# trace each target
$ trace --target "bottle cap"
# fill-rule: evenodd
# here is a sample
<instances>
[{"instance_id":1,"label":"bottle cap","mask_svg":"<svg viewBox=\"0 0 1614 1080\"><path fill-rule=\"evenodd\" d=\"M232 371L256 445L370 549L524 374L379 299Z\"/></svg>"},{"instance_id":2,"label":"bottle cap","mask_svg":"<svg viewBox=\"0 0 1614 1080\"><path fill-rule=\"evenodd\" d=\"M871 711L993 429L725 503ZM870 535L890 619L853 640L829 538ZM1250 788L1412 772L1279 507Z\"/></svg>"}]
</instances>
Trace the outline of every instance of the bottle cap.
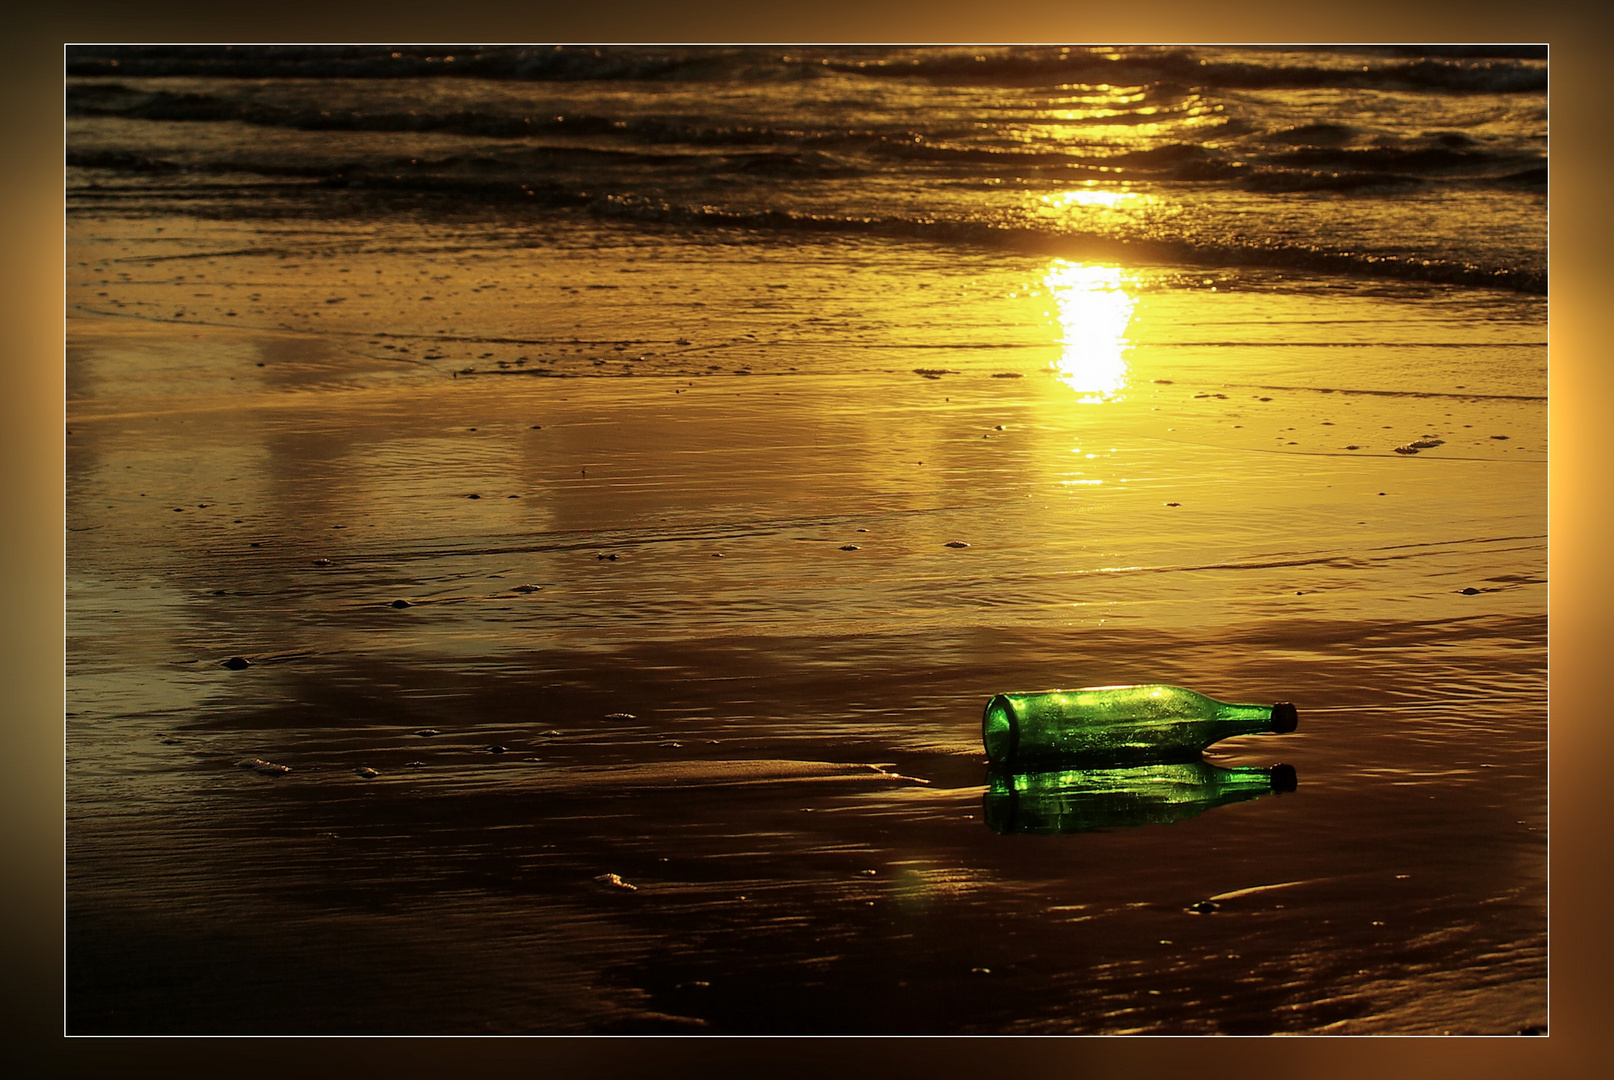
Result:
<instances>
[{"instance_id":1,"label":"bottle cap","mask_svg":"<svg viewBox=\"0 0 1614 1080\"><path fill-rule=\"evenodd\" d=\"M1278 702L1273 706L1272 715L1272 726L1271 730L1275 733L1288 733L1296 730L1298 722L1298 714L1295 706L1289 702Z\"/></svg>"},{"instance_id":2,"label":"bottle cap","mask_svg":"<svg viewBox=\"0 0 1614 1080\"><path fill-rule=\"evenodd\" d=\"M1296 771L1292 766L1285 764L1276 764L1270 767L1270 785L1273 790L1281 792L1291 792L1297 789L1297 776Z\"/></svg>"}]
</instances>

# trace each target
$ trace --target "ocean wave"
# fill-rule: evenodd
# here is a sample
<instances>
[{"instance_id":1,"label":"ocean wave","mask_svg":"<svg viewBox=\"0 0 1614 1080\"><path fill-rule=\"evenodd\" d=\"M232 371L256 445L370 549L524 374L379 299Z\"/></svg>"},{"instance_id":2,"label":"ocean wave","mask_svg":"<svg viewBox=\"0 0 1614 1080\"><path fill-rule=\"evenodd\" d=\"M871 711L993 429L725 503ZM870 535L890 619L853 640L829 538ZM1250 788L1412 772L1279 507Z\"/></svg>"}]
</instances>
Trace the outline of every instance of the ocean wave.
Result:
<instances>
[{"instance_id":1,"label":"ocean wave","mask_svg":"<svg viewBox=\"0 0 1614 1080\"><path fill-rule=\"evenodd\" d=\"M1544 270L1480 264L1407 255L1342 251L1313 245L1252 241L1205 241L1193 239L1128 239L1105 234L898 215L854 217L798 213L780 210L731 210L706 206L694 207L623 196L609 196L589 202L589 211L602 217L681 225L815 233L834 233L903 238L952 245L961 244L1082 259L1112 259L1213 266L1249 266L1359 275L1443 284L1484 286L1545 295L1548 279Z\"/></svg>"},{"instance_id":2,"label":"ocean wave","mask_svg":"<svg viewBox=\"0 0 1614 1080\"><path fill-rule=\"evenodd\" d=\"M1059 170L1089 174L1108 173L1187 182L1238 181L1255 191L1362 190L1407 186L1419 175L1479 179L1521 176L1543 160L1535 153L1487 150L1461 132L1435 132L1416 145L1342 146L1361 135L1343 124L1313 124L1239 139L1250 125L1219 117L1194 129L1195 142L1174 141L1118 152L1096 145L1070 147L1051 139L1023 145L985 145L967 140L978 133L941 129L888 131L702 123L700 118L615 117L593 113L518 114L496 108L469 109L449 104L439 111L301 107L197 91L143 90L118 82L69 86L66 101L69 116L130 118L170 122L234 122L307 131L442 133L511 141L527 138L589 140L591 145L566 151L574 154L615 155L617 164L674 165L661 148L684 146L731 151L723 160L707 159L723 170L763 176L856 176L878 171L881 160L959 168L988 177L1010 175L1014 169ZM553 166L565 152L551 148L546 164Z\"/></svg>"},{"instance_id":3,"label":"ocean wave","mask_svg":"<svg viewBox=\"0 0 1614 1080\"><path fill-rule=\"evenodd\" d=\"M634 47L481 47L71 47L69 77L66 92L70 207L184 205L201 214L359 216L400 211L464 219L485 209L502 218L515 206L690 228L770 229L783 244L795 233L829 232L1096 257L1267 266L1545 291L1545 106L1538 100L1467 99L1470 89L1544 85L1545 63L1529 50L1172 48ZM1241 92L1249 87L1327 88L1324 94ZM141 73L216 75L153 82ZM495 81L417 78L451 71ZM513 78L556 84L515 87Z\"/></svg>"},{"instance_id":4,"label":"ocean wave","mask_svg":"<svg viewBox=\"0 0 1614 1080\"><path fill-rule=\"evenodd\" d=\"M859 171L831 155L788 153L658 155L605 149L539 147L504 155L454 155L431 160L351 161L315 166L291 161L238 159L190 165L126 150L73 150L66 156L69 167L151 176L156 184L171 174L250 174L307 179L322 189L354 196L351 212L366 213L368 195L395 201L452 199L456 213L514 204L536 209L575 208L603 218L699 228L740 228L788 234L833 233L1029 251L1067 257L1133 259L1201 265L1250 265L1496 287L1544 294L1547 274L1528 265L1485 264L1406 253L1388 254L1262 238L1210 239L1195 235L1134 237L1083 230L1073 225L1018 223L945 210L910 214L806 211L752 206L727 187L725 179L759 178L762 182L844 176ZM1239 187L1256 192L1392 192L1429 183L1426 179L1393 172L1258 168L1209 160L1194 147L1165 147L1141 160L1168 169L1173 180L1237 170ZM1545 170L1527 170L1494 179L1494 184L1531 189L1545 183ZM687 194L674 198L645 193L644 176L657 176L653 190L668 192L681 183ZM181 196L198 190L182 182Z\"/></svg>"},{"instance_id":5,"label":"ocean wave","mask_svg":"<svg viewBox=\"0 0 1614 1080\"><path fill-rule=\"evenodd\" d=\"M1485 169L1507 164L1516 169L1522 162L1517 154L1496 154L1478 150L1454 149L1448 146L1424 146L1408 147L1374 146L1359 148L1304 147L1276 154L1270 159L1279 165L1295 165L1304 167L1361 170L1389 170L1432 172Z\"/></svg>"},{"instance_id":6,"label":"ocean wave","mask_svg":"<svg viewBox=\"0 0 1614 1080\"><path fill-rule=\"evenodd\" d=\"M313 45L237 46L150 45L146 46L72 46L66 50L66 71L69 76L268 78L411 78L438 76L547 81L713 78L728 74L741 62L754 63L769 56L758 51L555 46L317 46Z\"/></svg>"},{"instance_id":7,"label":"ocean wave","mask_svg":"<svg viewBox=\"0 0 1614 1080\"><path fill-rule=\"evenodd\" d=\"M1185 49L1156 50L1086 50L982 52L867 59L829 63L835 69L870 76L922 78L931 81L1012 85L1103 84L1157 84L1234 89L1289 89L1333 87L1390 90L1435 90L1474 93L1517 93L1547 90L1546 64L1524 59L1426 58L1369 62L1358 65L1257 64L1232 60L1211 60Z\"/></svg>"},{"instance_id":8,"label":"ocean wave","mask_svg":"<svg viewBox=\"0 0 1614 1080\"><path fill-rule=\"evenodd\" d=\"M73 167L148 174L241 172L325 178L334 186L384 185L396 189L445 190L445 185L486 183L489 195L535 187L558 191L582 183L613 192L643 191L648 176L663 184L677 176L701 182L721 177L757 180L858 178L880 171L866 159L819 150L772 147L723 153L688 153L634 146L537 146L432 158L373 159L319 164L237 157L226 161L180 163L157 156L119 149L71 150L66 163ZM1013 166L1189 184L1231 182L1246 191L1268 193L1329 191L1362 194L1426 187L1432 178L1376 165L1417 164L1426 158L1366 155L1362 158L1294 156L1301 167L1224 159L1199 146L1178 144L1102 157L880 141L863 149L869 153L948 165L983 166L983 175L996 176ZM1525 189L1542 187L1547 180L1545 166L1497 170L1463 178L1467 184ZM1328 168L1346 163L1360 167Z\"/></svg>"},{"instance_id":9,"label":"ocean wave","mask_svg":"<svg viewBox=\"0 0 1614 1080\"><path fill-rule=\"evenodd\" d=\"M1240 186L1249 191L1271 193L1324 191L1353 192L1402 190L1422 185L1426 182L1420 177L1388 172L1370 171L1333 172L1309 170L1263 168L1250 171L1240 178Z\"/></svg>"},{"instance_id":10,"label":"ocean wave","mask_svg":"<svg viewBox=\"0 0 1614 1080\"><path fill-rule=\"evenodd\" d=\"M1230 59L1210 59L1191 48L1121 49L1033 47L929 50L738 47L484 46L460 47L300 46L72 46L66 50L66 73L71 76L278 78L405 78L446 76L535 81L697 81L731 79L802 79L830 72L880 78L913 78L935 83L1053 86L1068 84L1170 84L1241 89L1338 87L1478 93L1541 92L1547 88L1546 64L1534 54L1493 50L1458 53L1423 50L1413 56L1364 54L1365 62L1266 64Z\"/></svg>"},{"instance_id":11,"label":"ocean wave","mask_svg":"<svg viewBox=\"0 0 1614 1080\"><path fill-rule=\"evenodd\" d=\"M1203 144L1170 143L1146 149L1113 153L1097 153L1074 150L1039 150L962 146L914 138L906 140L882 139L866 148L868 153L878 156L948 165L982 165L986 174L995 176L1015 166L1046 170L1053 169L1188 181L1219 180L1239 175L1249 167L1246 163L1226 158Z\"/></svg>"},{"instance_id":12,"label":"ocean wave","mask_svg":"<svg viewBox=\"0 0 1614 1080\"><path fill-rule=\"evenodd\" d=\"M65 153L65 165L74 168L85 168L134 173L173 173L182 171L183 167L173 162L128 150L108 149L82 151L70 149Z\"/></svg>"},{"instance_id":13,"label":"ocean wave","mask_svg":"<svg viewBox=\"0 0 1614 1080\"><path fill-rule=\"evenodd\" d=\"M785 144L833 147L885 142L896 145L926 136L911 130L890 131L798 128L712 123L653 116L615 117L591 113L513 112L496 108L472 109L449 107L437 111L416 109L398 111L354 108L297 107L194 91L145 90L119 82L69 85L65 98L67 116L112 117L171 122L239 122L262 127L315 131L438 133L505 139L530 137L609 138L648 144L684 144L702 146L765 146Z\"/></svg>"},{"instance_id":14,"label":"ocean wave","mask_svg":"<svg viewBox=\"0 0 1614 1080\"><path fill-rule=\"evenodd\" d=\"M1266 143L1280 145L1304 145L1308 146L1329 145L1336 145L1356 137L1358 131L1347 124L1320 122L1297 126L1268 134L1265 138Z\"/></svg>"}]
</instances>

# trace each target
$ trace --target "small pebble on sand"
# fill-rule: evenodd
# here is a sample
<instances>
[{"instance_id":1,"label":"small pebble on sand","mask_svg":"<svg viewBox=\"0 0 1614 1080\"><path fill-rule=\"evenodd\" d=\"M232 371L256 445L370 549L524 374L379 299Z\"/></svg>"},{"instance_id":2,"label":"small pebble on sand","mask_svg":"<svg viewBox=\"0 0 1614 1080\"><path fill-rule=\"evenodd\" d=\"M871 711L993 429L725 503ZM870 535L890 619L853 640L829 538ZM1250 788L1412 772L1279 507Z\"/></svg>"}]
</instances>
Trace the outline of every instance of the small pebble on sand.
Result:
<instances>
[{"instance_id":1,"label":"small pebble on sand","mask_svg":"<svg viewBox=\"0 0 1614 1080\"><path fill-rule=\"evenodd\" d=\"M222 662L221 666L233 670L241 670L251 666L251 661L243 657L238 656L234 656Z\"/></svg>"},{"instance_id":2,"label":"small pebble on sand","mask_svg":"<svg viewBox=\"0 0 1614 1080\"><path fill-rule=\"evenodd\" d=\"M391 602L390 607L397 609L405 609L413 606L412 602L402 599L398 599Z\"/></svg>"},{"instance_id":3,"label":"small pebble on sand","mask_svg":"<svg viewBox=\"0 0 1614 1080\"><path fill-rule=\"evenodd\" d=\"M946 547L958 549L968 548L971 546L969 543L961 541L950 541L945 544Z\"/></svg>"},{"instance_id":4,"label":"small pebble on sand","mask_svg":"<svg viewBox=\"0 0 1614 1080\"><path fill-rule=\"evenodd\" d=\"M606 714L604 718L608 720L632 720L636 718L634 714L623 712L617 712Z\"/></svg>"},{"instance_id":5,"label":"small pebble on sand","mask_svg":"<svg viewBox=\"0 0 1614 1080\"><path fill-rule=\"evenodd\" d=\"M849 545L842 545L840 550L847 551L855 551L860 550L860 546L848 544Z\"/></svg>"},{"instance_id":6,"label":"small pebble on sand","mask_svg":"<svg viewBox=\"0 0 1614 1080\"><path fill-rule=\"evenodd\" d=\"M355 769L355 773L359 776L368 779L377 777L381 774L376 770L367 766L363 766Z\"/></svg>"},{"instance_id":7,"label":"small pebble on sand","mask_svg":"<svg viewBox=\"0 0 1614 1080\"><path fill-rule=\"evenodd\" d=\"M438 729L428 728L417 729L414 734L420 737L430 737L442 734Z\"/></svg>"},{"instance_id":8,"label":"small pebble on sand","mask_svg":"<svg viewBox=\"0 0 1614 1080\"><path fill-rule=\"evenodd\" d=\"M637 887L625 881L617 873L609 873L595 876L592 880L605 888L631 892L637 891Z\"/></svg>"}]
</instances>

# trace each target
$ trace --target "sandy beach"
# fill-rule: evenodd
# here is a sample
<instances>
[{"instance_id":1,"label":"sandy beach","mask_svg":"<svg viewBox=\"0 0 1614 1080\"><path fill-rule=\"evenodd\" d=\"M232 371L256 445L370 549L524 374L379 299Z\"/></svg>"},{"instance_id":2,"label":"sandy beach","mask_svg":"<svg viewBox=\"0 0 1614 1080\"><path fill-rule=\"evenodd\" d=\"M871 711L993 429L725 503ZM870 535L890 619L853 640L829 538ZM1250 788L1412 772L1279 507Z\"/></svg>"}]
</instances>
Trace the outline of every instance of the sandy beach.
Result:
<instances>
[{"instance_id":1,"label":"sandy beach","mask_svg":"<svg viewBox=\"0 0 1614 1080\"><path fill-rule=\"evenodd\" d=\"M69 218L67 357L67 1020L69 1032L572 1033L1510 1033L1546 1022L1546 298L1351 279L1299 290L1279 272L1223 272L823 237L770 247L741 229L693 236L562 219L540 230L438 221L299 224L101 214ZM1000 835L984 823L980 707L1000 690L1159 681L1238 701L1295 701L1300 730L1217 746L1217 765L1293 765L1299 786L1173 822L1055 836Z\"/></svg>"}]
</instances>

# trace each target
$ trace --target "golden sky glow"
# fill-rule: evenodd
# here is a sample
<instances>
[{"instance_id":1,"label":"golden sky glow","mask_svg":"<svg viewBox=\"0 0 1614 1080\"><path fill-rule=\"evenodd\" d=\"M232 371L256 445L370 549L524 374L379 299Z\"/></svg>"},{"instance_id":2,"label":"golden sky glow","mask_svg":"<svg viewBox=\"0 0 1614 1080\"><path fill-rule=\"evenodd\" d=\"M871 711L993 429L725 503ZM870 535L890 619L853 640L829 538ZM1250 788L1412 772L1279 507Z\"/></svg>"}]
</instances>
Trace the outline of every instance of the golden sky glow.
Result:
<instances>
[{"instance_id":1,"label":"golden sky glow","mask_svg":"<svg viewBox=\"0 0 1614 1080\"><path fill-rule=\"evenodd\" d=\"M1127 367L1125 354L1130 344L1126 334L1137 300L1126 290L1126 281L1119 267L1054 260L1042 278L1054 301L1062 349L1055 366L1059 378L1090 403L1114 398L1126 385Z\"/></svg>"}]
</instances>

